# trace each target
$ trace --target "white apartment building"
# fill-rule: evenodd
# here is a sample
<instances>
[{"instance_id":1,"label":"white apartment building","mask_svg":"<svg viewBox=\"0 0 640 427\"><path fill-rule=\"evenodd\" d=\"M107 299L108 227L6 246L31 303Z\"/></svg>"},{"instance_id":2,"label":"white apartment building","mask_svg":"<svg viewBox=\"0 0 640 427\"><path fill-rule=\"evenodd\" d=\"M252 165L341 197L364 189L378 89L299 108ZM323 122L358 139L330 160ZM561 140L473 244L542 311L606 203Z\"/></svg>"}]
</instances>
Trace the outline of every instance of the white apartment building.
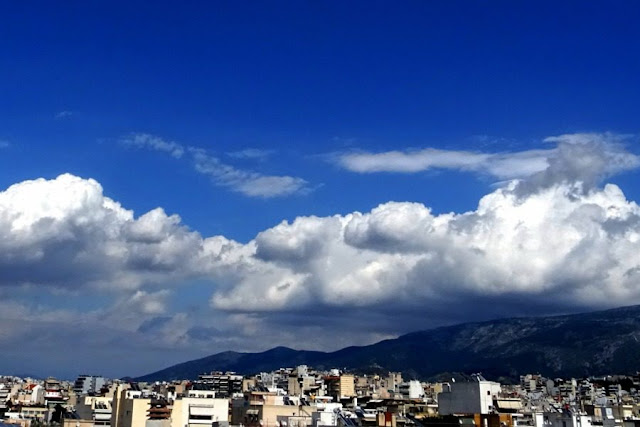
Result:
<instances>
[{"instance_id":1,"label":"white apartment building","mask_svg":"<svg viewBox=\"0 0 640 427\"><path fill-rule=\"evenodd\" d=\"M499 383L483 380L468 382L453 382L438 395L438 411L440 415L467 414L489 414L493 409L493 401L501 391L501 387Z\"/></svg>"}]
</instances>

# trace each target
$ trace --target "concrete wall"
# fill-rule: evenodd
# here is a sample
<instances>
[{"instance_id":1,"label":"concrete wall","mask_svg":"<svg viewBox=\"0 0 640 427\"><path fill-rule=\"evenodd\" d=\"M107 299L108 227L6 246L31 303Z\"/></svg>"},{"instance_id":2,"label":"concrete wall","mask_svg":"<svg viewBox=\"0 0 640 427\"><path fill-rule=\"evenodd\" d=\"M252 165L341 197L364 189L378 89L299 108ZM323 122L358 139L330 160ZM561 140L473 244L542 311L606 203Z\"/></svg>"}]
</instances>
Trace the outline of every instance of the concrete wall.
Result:
<instances>
[{"instance_id":1,"label":"concrete wall","mask_svg":"<svg viewBox=\"0 0 640 427\"><path fill-rule=\"evenodd\" d=\"M501 391L500 384L488 381L480 381L478 382L464 382L452 383L450 392L444 391L438 395L438 411L440 415L463 414L488 414L493 406L493 398Z\"/></svg>"},{"instance_id":2,"label":"concrete wall","mask_svg":"<svg viewBox=\"0 0 640 427\"><path fill-rule=\"evenodd\" d=\"M147 414L150 407L151 399L136 398L138 399L122 399L119 403L118 408L118 412L113 412L111 424L112 427L145 427L147 419Z\"/></svg>"}]
</instances>

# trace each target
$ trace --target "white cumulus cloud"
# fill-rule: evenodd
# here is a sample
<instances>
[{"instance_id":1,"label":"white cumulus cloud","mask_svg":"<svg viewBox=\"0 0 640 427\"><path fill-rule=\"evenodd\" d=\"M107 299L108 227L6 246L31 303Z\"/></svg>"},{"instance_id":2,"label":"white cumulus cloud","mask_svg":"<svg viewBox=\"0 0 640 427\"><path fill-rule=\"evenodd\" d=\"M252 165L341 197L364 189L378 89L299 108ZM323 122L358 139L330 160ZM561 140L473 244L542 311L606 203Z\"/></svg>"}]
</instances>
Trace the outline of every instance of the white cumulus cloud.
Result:
<instances>
[{"instance_id":1,"label":"white cumulus cloud","mask_svg":"<svg viewBox=\"0 0 640 427\"><path fill-rule=\"evenodd\" d=\"M30 284L70 288L89 286L112 288L135 288L146 282L165 281L171 278L189 276L188 264L201 245L201 237L180 224L180 217L166 215L160 207L135 219L132 211L125 209L118 203L103 195L102 187L94 180L64 174L52 180L37 179L16 184L0 193L0 284L9 285Z\"/></svg>"},{"instance_id":2,"label":"white cumulus cloud","mask_svg":"<svg viewBox=\"0 0 640 427\"><path fill-rule=\"evenodd\" d=\"M542 303L549 300L564 306L595 307L640 302L640 287L636 285L640 262L638 257L640 212L635 202L627 200L620 188L610 183L601 188L596 185L599 179L638 167L638 157L619 144L614 134L580 134L550 138L559 145L545 153L545 168L519 180L514 180L482 198L474 211L434 215L427 206L417 203L385 203L369 212L330 217L301 217L260 233L250 245L255 247L255 266L269 267L269 275L257 268L255 277L244 278L227 289L221 287L212 297L212 305L219 309L283 310L316 305L331 307L372 306L393 301L400 307L474 298L510 299L521 298Z\"/></svg>"},{"instance_id":3,"label":"white cumulus cloud","mask_svg":"<svg viewBox=\"0 0 640 427\"><path fill-rule=\"evenodd\" d=\"M582 134L553 137L556 145L545 153L546 168L501 186L480 199L476 208L468 212L436 214L425 204L408 202L386 202L369 211L322 217L308 216L286 221L257 234L253 240L243 243L221 236L204 237L182 224L180 218L158 208L138 216L105 195L98 182L69 175L18 183L0 193L0 290L22 285L82 292L110 291L118 297L114 306L89 315L90 322L104 321L128 336L148 335L172 347L186 346L212 339L238 347L254 345L261 336L269 343L329 346L345 339L335 337L335 328L318 327L349 322L348 337L365 341L443 323L501 315L531 314L535 308L554 312L640 303L640 207L613 184L600 185L601 178L638 167L638 157L626 150L614 135ZM209 323L169 309L168 298L181 292L180 283L196 278L210 287ZM200 167L215 167L204 157ZM236 179L232 168L224 179Z\"/></svg>"}]
</instances>

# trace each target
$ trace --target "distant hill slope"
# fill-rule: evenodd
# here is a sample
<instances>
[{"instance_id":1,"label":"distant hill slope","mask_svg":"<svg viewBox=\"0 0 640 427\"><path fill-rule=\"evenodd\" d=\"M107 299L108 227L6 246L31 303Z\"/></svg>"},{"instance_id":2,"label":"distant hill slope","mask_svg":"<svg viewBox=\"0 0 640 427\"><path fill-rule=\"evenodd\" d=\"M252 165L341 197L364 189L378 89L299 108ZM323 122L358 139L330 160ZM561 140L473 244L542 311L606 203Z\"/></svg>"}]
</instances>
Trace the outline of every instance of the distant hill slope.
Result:
<instances>
[{"instance_id":1,"label":"distant hill slope","mask_svg":"<svg viewBox=\"0 0 640 427\"><path fill-rule=\"evenodd\" d=\"M615 373L633 373L640 370L640 305L603 311L563 316L506 319L476 323L469 323L412 333L368 346L346 348L333 352L301 351L280 347L259 353L224 352L180 364L137 378L140 381L150 381L180 379L195 379L201 373L212 371L232 371L247 374L304 364L317 368L345 367L356 370L363 370L375 366L392 371L400 371L411 377L426 379L443 372L481 372L488 378L508 377L515 378L520 374L538 372L548 376L576 376Z\"/></svg>"}]
</instances>

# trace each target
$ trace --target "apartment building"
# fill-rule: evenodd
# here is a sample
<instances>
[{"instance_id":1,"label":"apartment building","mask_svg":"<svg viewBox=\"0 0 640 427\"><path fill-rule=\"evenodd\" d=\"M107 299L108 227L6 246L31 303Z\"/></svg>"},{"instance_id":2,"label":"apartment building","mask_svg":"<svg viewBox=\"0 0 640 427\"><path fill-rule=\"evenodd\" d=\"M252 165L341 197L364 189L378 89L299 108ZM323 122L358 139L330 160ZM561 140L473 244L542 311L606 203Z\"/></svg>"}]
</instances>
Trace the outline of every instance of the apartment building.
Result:
<instances>
[{"instance_id":1,"label":"apartment building","mask_svg":"<svg viewBox=\"0 0 640 427\"><path fill-rule=\"evenodd\" d=\"M347 398L356 396L355 387L355 377L350 374L344 374L340 375L332 375L323 377L325 388L325 395L333 397L335 401L336 401L342 398Z\"/></svg>"},{"instance_id":2,"label":"apartment building","mask_svg":"<svg viewBox=\"0 0 640 427\"><path fill-rule=\"evenodd\" d=\"M489 414L493 409L493 402L498 396L501 390L501 386L499 383L483 380L463 382L455 382L445 389L438 396L438 411L440 415L469 414Z\"/></svg>"},{"instance_id":3,"label":"apartment building","mask_svg":"<svg viewBox=\"0 0 640 427\"><path fill-rule=\"evenodd\" d=\"M73 390L77 395L94 394L98 394L101 390L102 387L106 385L106 380L103 376L79 375L75 381L73 386Z\"/></svg>"},{"instance_id":4,"label":"apartment building","mask_svg":"<svg viewBox=\"0 0 640 427\"><path fill-rule=\"evenodd\" d=\"M235 374L234 372L228 372L224 373L220 372L212 372L209 374L200 375L198 381L194 386L198 385L203 385L215 392L217 397L224 398L232 397L235 393L239 394L243 392L243 376Z\"/></svg>"},{"instance_id":5,"label":"apartment building","mask_svg":"<svg viewBox=\"0 0 640 427\"><path fill-rule=\"evenodd\" d=\"M229 418L229 400L225 398L211 398L189 397L183 397L175 400L172 405L171 412L171 427L198 427L228 424Z\"/></svg>"}]
</instances>

